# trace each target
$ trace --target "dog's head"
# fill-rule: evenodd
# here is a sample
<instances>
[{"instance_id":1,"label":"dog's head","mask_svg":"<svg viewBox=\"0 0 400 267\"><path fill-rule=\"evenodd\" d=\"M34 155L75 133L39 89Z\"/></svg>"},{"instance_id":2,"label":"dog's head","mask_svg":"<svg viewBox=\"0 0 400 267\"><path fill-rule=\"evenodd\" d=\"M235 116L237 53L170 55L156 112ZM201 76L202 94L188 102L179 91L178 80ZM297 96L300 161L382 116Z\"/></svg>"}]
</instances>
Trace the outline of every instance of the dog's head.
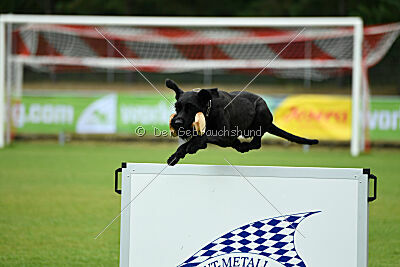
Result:
<instances>
[{"instance_id":1,"label":"dog's head","mask_svg":"<svg viewBox=\"0 0 400 267\"><path fill-rule=\"evenodd\" d=\"M218 97L219 93L217 88L209 89L202 89L194 91L189 91L185 92L181 89L178 86L174 81L167 79L166 82L166 86L174 91L176 100L177 100L175 104L176 115L171 118L170 125L176 132L179 136L185 138L190 137L185 133L189 133L192 129L193 122L195 121L196 114L201 113L207 116L211 107L211 101L214 97Z\"/></svg>"}]
</instances>

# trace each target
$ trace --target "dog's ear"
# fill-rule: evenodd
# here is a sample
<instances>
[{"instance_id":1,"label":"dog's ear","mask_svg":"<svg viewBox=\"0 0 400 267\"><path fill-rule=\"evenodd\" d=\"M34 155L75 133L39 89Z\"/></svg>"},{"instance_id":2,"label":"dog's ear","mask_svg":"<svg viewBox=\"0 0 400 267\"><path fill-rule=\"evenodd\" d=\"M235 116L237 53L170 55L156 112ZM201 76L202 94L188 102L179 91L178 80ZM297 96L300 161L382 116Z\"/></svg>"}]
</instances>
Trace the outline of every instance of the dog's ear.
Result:
<instances>
[{"instance_id":1,"label":"dog's ear","mask_svg":"<svg viewBox=\"0 0 400 267\"><path fill-rule=\"evenodd\" d=\"M218 88L214 88L210 89L202 89L198 92L198 96L202 104L205 104L214 97L218 97L219 95Z\"/></svg>"},{"instance_id":2,"label":"dog's ear","mask_svg":"<svg viewBox=\"0 0 400 267\"><path fill-rule=\"evenodd\" d=\"M180 99L179 98L184 92L183 90L179 88L177 84L173 81L169 79L166 79L166 86L174 91L176 95L175 96L176 100Z\"/></svg>"}]
</instances>

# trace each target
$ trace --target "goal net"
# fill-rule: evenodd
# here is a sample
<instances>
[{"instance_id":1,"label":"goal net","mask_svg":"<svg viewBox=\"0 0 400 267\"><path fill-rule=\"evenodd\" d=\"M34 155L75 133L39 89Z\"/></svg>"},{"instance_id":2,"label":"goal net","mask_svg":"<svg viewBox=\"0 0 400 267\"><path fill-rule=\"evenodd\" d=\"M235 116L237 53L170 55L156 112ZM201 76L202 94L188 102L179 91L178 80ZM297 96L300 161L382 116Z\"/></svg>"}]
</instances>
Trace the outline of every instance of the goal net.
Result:
<instances>
[{"instance_id":1,"label":"goal net","mask_svg":"<svg viewBox=\"0 0 400 267\"><path fill-rule=\"evenodd\" d=\"M213 75L247 73L251 78L258 74L271 75L285 79L298 79L320 81L339 76L351 75L353 109L352 114L352 154L356 155L363 149L365 142L366 117L368 106L367 69L381 60L399 34L400 25L396 24L367 27L363 29L361 20L357 18L172 18L49 16L2 15L1 42L2 59L0 80L2 92L6 92L5 103L8 112L5 117L10 122L10 106L13 98L18 99L22 93L24 70L46 73L81 72L106 72L110 70L117 72L136 71L158 73L203 73L205 82L211 83ZM8 123L4 131L8 141L11 131Z\"/></svg>"}]
</instances>

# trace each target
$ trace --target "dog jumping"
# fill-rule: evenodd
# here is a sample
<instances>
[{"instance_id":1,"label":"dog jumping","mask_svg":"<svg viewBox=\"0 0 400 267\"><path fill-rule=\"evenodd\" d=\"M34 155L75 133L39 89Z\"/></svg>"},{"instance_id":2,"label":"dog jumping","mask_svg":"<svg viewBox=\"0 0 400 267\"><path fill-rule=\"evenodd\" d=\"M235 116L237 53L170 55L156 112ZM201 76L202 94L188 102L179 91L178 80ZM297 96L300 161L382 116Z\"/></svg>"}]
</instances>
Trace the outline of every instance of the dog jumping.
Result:
<instances>
[{"instance_id":1,"label":"dog jumping","mask_svg":"<svg viewBox=\"0 0 400 267\"><path fill-rule=\"evenodd\" d=\"M174 81L167 79L166 86L174 91L176 100L175 107L176 113L170 116L170 128L172 136L178 136L187 141L179 146L175 153L171 155L167 161L168 165L172 166L188 154L194 154L200 149L205 149L208 143L214 144L223 147L231 147L242 153L261 148L261 138L266 132L296 143L309 145L318 144L319 140L300 137L287 132L279 128L273 124L273 117L266 102L258 95L244 91L226 92L216 88L196 90L184 92ZM241 142L242 138L251 139L251 142Z\"/></svg>"}]
</instances>

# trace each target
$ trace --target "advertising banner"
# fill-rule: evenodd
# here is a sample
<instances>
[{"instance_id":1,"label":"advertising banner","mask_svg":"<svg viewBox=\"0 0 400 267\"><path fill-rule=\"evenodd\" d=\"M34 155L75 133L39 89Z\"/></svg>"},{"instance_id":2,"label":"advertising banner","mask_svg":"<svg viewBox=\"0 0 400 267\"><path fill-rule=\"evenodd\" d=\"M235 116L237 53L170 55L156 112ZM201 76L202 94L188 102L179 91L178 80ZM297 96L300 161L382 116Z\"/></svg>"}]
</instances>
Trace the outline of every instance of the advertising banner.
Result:
<instances>
[{"instance_id":1,"label":"advertising banner","mask_svg":"<svg viewBox=\"0 0 400 267\"><path fill-rule=\"evenodd\" d=\"M117 112L118 116L117 121L117 132L121 133L144 134L154 136L164 136L169 134L169 127L168 123L171 114L175 112L174 107L161 96L153 94L151 95L145 94L147 95L119 95L118 99ZM175 102L173 95L170 100L171 104Z\"/></svg>"},{"instance_id":2,"label":"advertising banner","mask_svg":"<svg viewBox=\"0 0 400 267\"><path fill-rule=\"evenodd\" d=\"M169 130L168 121L173 109L167 101L158 95L151 95L145 94L141 95L107 94L107 95L87 97L88 96L24 96L22 101L14 103L12 115L14 126L19 133L37 133L52 134L62 132L68 132L84 134L101 134L130 133L134 134L134 130L138 127L143 127L143 132L150 133L157 135Z\"/></svg>"},{"instance_id":3,"label":"advertising banner","mask_svg":"<svg viewBox=\"0 0 400 267\"><path fill-rule=\"evenodd\" d=\"M14 126L19 133L44 133L46 134L57 133L61 131L68 132L76 132L77 128L77 123L79 119L79 115L92 103L95 98L72 96L52 96L48 97L42 96L24 96L22 100L14 103L12 111L12 118Z\"/></svg>"},{"instance_id":4,"label":"advertising banner","mask_svg":"<svg viewBox=\"0 0 400 267\"><path fill-rule=\"evenodd\" d=\"M296 135L303 136L309 138L324 140L350 140L351 134L351 99L348 97L335 96L317 95L297 95L286 97L274 111L274 120L277 126Z\"/></svg>"},{"instance_id":5,"label":"advertising banner","mask_svg":"<svg viewBox=\"0 0 400 267\"><path fill-rule=\"evenodd\" d=\"M203 165L179 164L172 168L163 169L163 164L127 163L117 170L122 172L121 199L120 266L141 267L275 267L367 267L368 254L368 176L362 168L306 168L255 166ZM140 200L133 205L128 205L156 175L160 175L157 185L142 195ZM263 202L260 196L266 195L285 209L282 213L266 199ZM248 183L257 185L257 192Z\"/></svg>"},{"instance_id":6,"label":"advertising banner","mask_svg":"<svg viewBox=\"0 0 400 267\"><path fill-rule=\"evenodd\" d=\"M400 98L392 97L374 97L371 102L371 111L369 115L369 122L370 134L371 140L379 140L396 141L400 141Z\"/></svg>"},{"instance_id":7,"label":"advertising banner","mask_svg":"<svg viewBox=\"0 0 400 267\"><path fill-rule=\"evenodd\" d=\"M174 108L162 96L155 94L122 94L112 93L91 96L55 94L49 96L39 95L26 95L19 101L14 102L12 113L13 125L17 133L56 134L60 132L65 132L85 134L131 134L151 136L167 136L169 116L174 112ZM351 98L346 96L310 95L271 96L263 96L274 115L274 123L279 127L294 134L310 138L316 138L321 140L348 141L351 137ZM373 97L371 101L369 118L370 140L393 141L400 141L400 98L392 97L388 98L378 97ZM168 95L170 101L174 103L174 95Z\"/></svg>"}]
</instances>

